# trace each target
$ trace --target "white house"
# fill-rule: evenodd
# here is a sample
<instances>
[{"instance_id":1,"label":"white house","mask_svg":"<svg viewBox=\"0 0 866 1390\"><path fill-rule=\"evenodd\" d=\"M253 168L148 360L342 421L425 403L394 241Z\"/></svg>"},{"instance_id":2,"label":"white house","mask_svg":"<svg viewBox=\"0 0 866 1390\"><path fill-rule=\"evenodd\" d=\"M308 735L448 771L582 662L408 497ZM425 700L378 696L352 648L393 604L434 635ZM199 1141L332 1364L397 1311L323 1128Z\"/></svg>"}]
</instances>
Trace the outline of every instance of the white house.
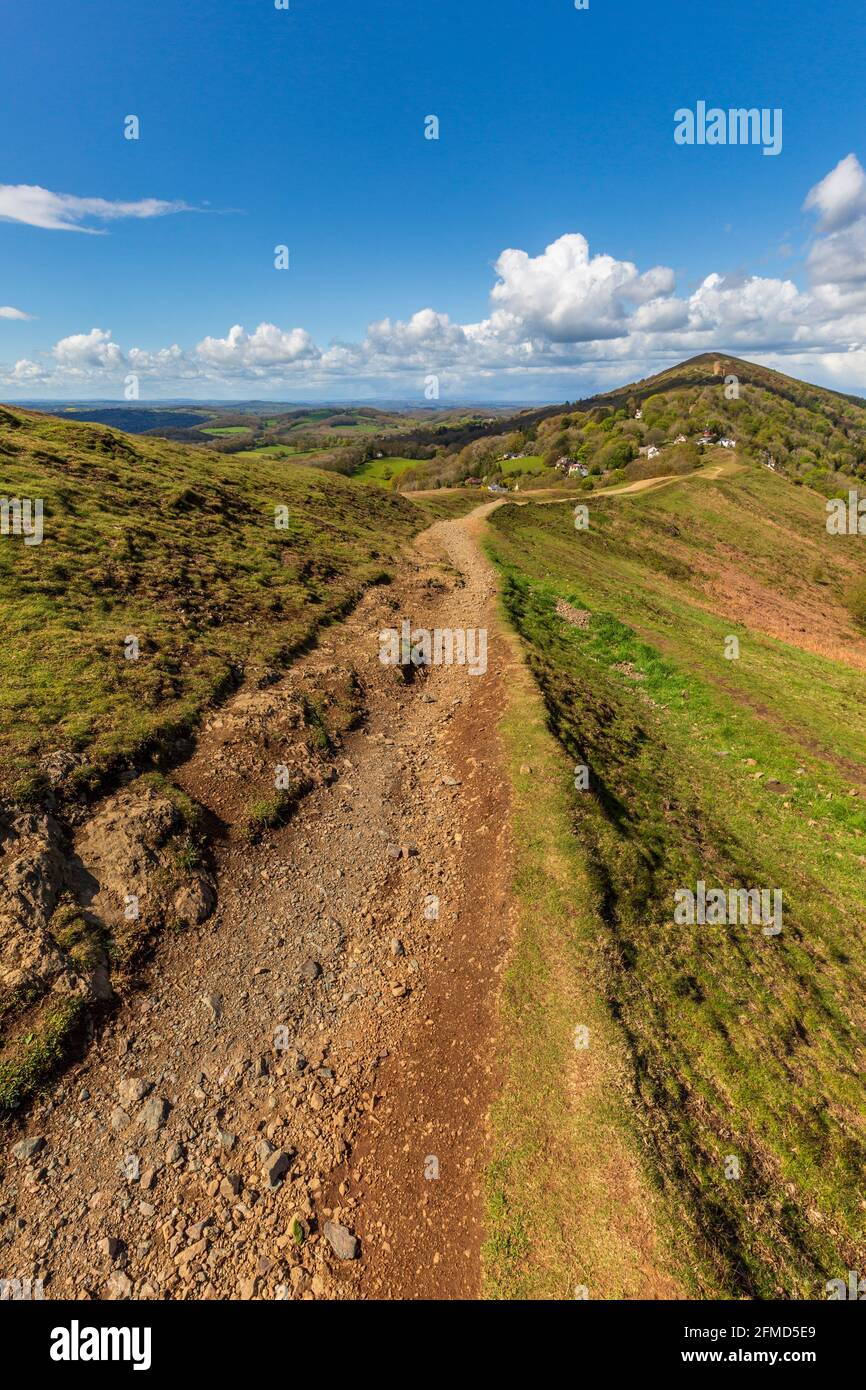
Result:
<instances>
[{"instance_id":1,"label":"white house","mask_svg":"<svg viewBox=\"0 0 866 1390\"><path fill-rule=\"evenodd\" d=\"M648 459L653 459L659 456L661 452L660 448L655 445L647 445L639 448L639 455L647 458Z\"/></svg>"},{"instance_id":2,"label":"white house","mask_svg":"<svg viewBox=\"0 0 866 1390\"><path fill-rule=\"evenodd\" d=\"M687 442L687 437L683 434L679 434L675 440L675 444L682 444Z\"/></svg>"},{"instance_id":3,"label":"white house","mask_svg":"<svg viewBox=\"0 0 866 1390\"><path fill-rule=\"evenodd\" d=\"M634 419L640 420L643 414L642 409L638 408L635 412Z\"/></svg>"},{"instance_id":4,"label":"white house","mask_svg":"<svg viewBox=\"0 0 866 1390\"><path fill-rule=\"evenodd\" d=\"M567 476L578 475L585 478L588 474L588 469L586 465L578 461L570 461L567 468Z\"/></svg>"},{"instance_id":5,"label":"white house","mask_svg":"<svg viewBox=\"0 0 866 1390\"><path fill-rule=\"evenodd\" d=\"M734 449L736 446L736 441L728 437L724 437L719 440L719 446L729 449Z\"/></svg>"}]
</instances>

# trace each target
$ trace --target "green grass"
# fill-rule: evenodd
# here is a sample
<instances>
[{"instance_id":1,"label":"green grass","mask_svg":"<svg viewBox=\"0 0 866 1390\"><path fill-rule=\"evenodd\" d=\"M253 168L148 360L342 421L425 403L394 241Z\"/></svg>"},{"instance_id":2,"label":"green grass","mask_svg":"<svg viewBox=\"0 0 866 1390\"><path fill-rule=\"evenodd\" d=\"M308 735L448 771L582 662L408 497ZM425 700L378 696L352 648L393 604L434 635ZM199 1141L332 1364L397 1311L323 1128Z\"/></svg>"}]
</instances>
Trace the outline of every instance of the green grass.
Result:
<instances>
[{"instance_id":1,"label":"green grass","mask_svg":"<svg viewBox=\"0 0 866 1390\"><path fill-rule=\"evenodd\" d=\"M679 1281L673 1273L673 1236L660 1211L651 1175L644 1167L626 1099L630 1086L628 1049L619 1026L606 1009L603 934L597 884L573 830L571 763L546 728L544 705L524 666L509 671L507 709L500 728L513 785L512 825L515 859L511 887L517 910L516 940L502 986L500 1034L502 1085L491 1115L493 1157L486 1174L487 1236L484 1252L484 1295L491 1299L525 1300L574 1299L577 1286L586 1286L592 1299L673 1297L698 1283L687 1270ZM576 1026L588 1029L588 1048L575 1048Z\"/></svg>"},{"instance_id":2,"label":"green grass","mask_svg":"<svg viewBox=\"0 0 866 1390\"><path fill-rule=\"evenodd\" d=\"M550 725L572 762L590 767L590 790L571 794L573 832L584 870L595 884L606 1005L629 1045L634 1118L671 1216L682 1232L683 1258L702 1288L762 1298L822 1297L824 1281L856 1266L866 1234L861 1188L866 1151L866 1110L861 1079L866 1060L866 949L860 927L866 831L862 673L730 619L698 568L701 560L806 606L811 591L806 567L818 559L831 578L825 613L844 630L843 583L865 560L825 533L822 500L757 470L714 483L691 478L651 494L591 499L591 529L576 533L569 507L502 508L491 517L492 551L503 572L505 602L546 702ZM785 928L778 938L746 926L675 926L673 894L702 878L708 885L781 888ZM554 613L557 597L592 613L587 628L569 625ZM725 636L740 635L740 661L723 659ZM724 1176L729 1155L741 1162L740 1179ZM849 641L865 649L849 621Z\"/></svg>"},{"instance_id":3,"label":"green grass","mask_svg":"<svg viewBox=\"0 0 866 1390\"><path fill-rule=\"evenodd\" d=\"M80 760L73 784L94 787L107 770L161 757L179 736L195 728L206 706L232 688L250 666L283 666L320 626L348 610L366 586L384 577L401 542L428 523L426 511L382 489L363 489L336 475L285 467L271 458L241 459L119 434L108 429L3 409L0 413L0 464L5 495L40 498L44 501L44 541L27 547L20 536L0 536L0 794L38 800L43 787L42 758L50 751L71 752ZM139 659L126 659L128 636L138 639ZM276 507L289 509L285 530L275 527Z\"/></svg>"},{"instance_id":4,"label":"green grass","mask_svg":"<svg viewBox=\"0 0 866 1390\"><path fill-rule=\"evenodd\" d=\"M323 450L302 450L286 444L265 444L249 450L240 450L231 456L235 459L251 459L256 461L267 460L286 460L290 459L294 461L309 460L316 458L321 454Z\"/></svg>"},{"instance_id":5,"label":"green grass","mask_svg":"<svg viewBox=\"0 0 866 1390\"><path fill-rule=\"evenodd\" d=\"M22 1037L10 1055L0 1059L0 1118L4 1118L50 1080L66 1054L69 1042L82 1015L85 1002L78 996L57 999L41 1016L39 1033Z\"/></svg>"},{"instance_id":6,"label":"green grass","mask_svg":"<svg viewBox=\"0 0 866 1390\"><path fill-rule=\"evenodd\" d=\"M530 455L519 459L502 459L496 464L504 475L521 474L539 474L546 468L540 455Z\"/></svg>"},{"instance_id":7,"label":"green grass","mask_svg":"<svg viewBox=\"0 0 866 1390\"><path fill-rule=\"evenodd\" d=\"M418 467L421 460L415 459L394 457L370 460L366 463L352 475L354 480L387 486L391 480L399 478L401 474L412 468Z\"/></svg>"},{"instance_id":8,"label":"green grass","mask_svg":"<svg viewBox=\"0 0 866 1390\"><path fill-rule=\"evenodd\" d=\"M247 809L245 820L245 835L252 842L256 841L264 830L276 828L287 823L299 801L308 788L306 784L298 783L290 788L267 797L257 798L251 801Z\"/></svg>"}]
</instances>

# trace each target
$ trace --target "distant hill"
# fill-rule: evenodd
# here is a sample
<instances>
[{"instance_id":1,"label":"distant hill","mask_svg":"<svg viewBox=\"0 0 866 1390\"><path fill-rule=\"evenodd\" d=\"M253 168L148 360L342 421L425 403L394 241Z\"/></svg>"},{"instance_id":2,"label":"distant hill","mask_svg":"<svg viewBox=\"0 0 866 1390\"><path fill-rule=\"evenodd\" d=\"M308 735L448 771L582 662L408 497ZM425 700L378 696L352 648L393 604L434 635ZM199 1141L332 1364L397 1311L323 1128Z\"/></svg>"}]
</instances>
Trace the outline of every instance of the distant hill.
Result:
<instances>
[{"instance_id":1,"label":"distant hill","mask_svg":"<svg viewBox=\"0 0 866 1390\"><path fill-rule=\"evenodd\" d=\"M508 476L520 475L519 456L529 457L524 471L533 486L548 486L558 478L552 469L563 456L586 465L591 479L607 482L666 472L686 472L700 461L695 451L724 439L734 441L738 459L758 464L829 494L844 488L853 480L866 478L866 400L815 386L732 356L708 352L655 375L573 403L519 412L494 424L471 425L439 434L444 454L403 481L423 487L478 476L487 481L502 481L501 462L509 456ZM408 454L405 435L399 446Z\"/></svg>"}]
</instances>

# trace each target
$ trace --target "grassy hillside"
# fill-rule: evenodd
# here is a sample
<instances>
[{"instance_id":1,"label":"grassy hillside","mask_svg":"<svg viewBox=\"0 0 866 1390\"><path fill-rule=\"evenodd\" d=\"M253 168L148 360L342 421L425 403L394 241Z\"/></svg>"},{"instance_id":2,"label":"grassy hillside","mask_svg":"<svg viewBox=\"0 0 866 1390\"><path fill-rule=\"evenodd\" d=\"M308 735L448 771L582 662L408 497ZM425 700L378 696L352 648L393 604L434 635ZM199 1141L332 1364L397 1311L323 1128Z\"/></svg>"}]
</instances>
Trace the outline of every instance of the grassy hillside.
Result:
<instances>
[{"instance_id":1,"label":"grassy hillside","mask_svg":"<svg viewBox=\"0 0 866 1390\"><path fill-rule=\"evenodd\" d=\"M575 970L590 972L631 1056L630 1095L635 1124L672 1217L681 1228L682 1279L705 1294L821 1298L825 1281L859 1266L866 1230L861 1178L866 1155L866 1108L861 1081L866 1059L866 954L862 926L862 878L866 857L866 742L860 712L866 641L844 602L850 584L866 575L862 541L826 535L823 499L754 466L712 480L711 469L646 492L589 497L590 529L576 531L570 505L506 507L493 514L491 549L503 573L505 603L547 702L550 723L573 765L589 767L589 790L570 789L573 835L591 884L596 925ZM770 937L756 925L676 925L674 892L700 880L710 887L771 887L783 892L783 931ZM538 1112L523 1106L523 1128L509 1133L510 1152L537 1143ZM506 1178L500 1204L521 1210ZM739 638L739 659L725 659L731 635ZM523 1209L523 1248L534 1238Z\"/></svg>"},{"instance_id":2,"label":"grassy hillside","mask_svg":"<svg viewBox=\"0 0 866 1390\"><path fill-rule=\"evenodd\" d=\"M866 478L866 401L797 381L782 374L724 354L703 354L657 375L570 405L523 411L474 433L468 442L416 467L405 481L419 487L457 483L474 474L489 482L523 474L520 487L548 486L563 479L555 465L564 457L585 464L589 477L570 480L573 490L591 490L594 486L664 474L690 472L707 460L707 452L722 438L734 440L738 459L760 464L829 495L844 492L852 481Z\"/></svg>"},{"instance_id":3,"label":"grassy hillside","mask_svg":"<svg viewBox=\"0 0 866 1390\"><path fill-rule=\"evenodd\" d=\"M0 797L37 798L43 786L45 755L64 752L78 759L69 786L88 787L109 768L157 756L197 723L203 708L250 666L280 667L315 631L351 604L364 586L384 576L400 542L429 521L429 512L392 494L268 458L240 459L5 408L0 413L0 494L44 500L44 541L28 547L20 536L0 536ZM138 639L139 659L126 658L128 636ZM284 530L274 524L279 506L288 509Z\"/></svg>"}]
</instances>

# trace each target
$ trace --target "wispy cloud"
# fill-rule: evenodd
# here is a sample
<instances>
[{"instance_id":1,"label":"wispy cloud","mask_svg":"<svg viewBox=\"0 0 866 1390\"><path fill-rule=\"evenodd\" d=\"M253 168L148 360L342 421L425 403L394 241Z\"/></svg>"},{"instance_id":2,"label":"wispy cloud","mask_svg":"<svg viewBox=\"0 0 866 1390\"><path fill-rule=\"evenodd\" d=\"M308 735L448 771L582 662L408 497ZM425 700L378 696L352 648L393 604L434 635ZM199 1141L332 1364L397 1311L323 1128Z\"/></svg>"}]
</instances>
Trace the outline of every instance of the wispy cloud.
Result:
<instances>
[{"instance_id":1,"label":"wispy cloud","mask_svg":"<svg viewBox=\"0 0 866 1390\"><path fill-rule=\"evenodd\" d=\"M0 306L0 319L19 320L29 320L34 317L17 308L10 306Z\"/></svg>"},{"instance_id":2,"label":"wispy cloud","mask_svg":"<svg viewBox=\"0 0 866 1390\"><path fill-rule=\"evenodd\" d=\"M103 233L105 229L84 224L94 221L98 223L128 218L145 219L194 210L183 202L146 198L134 201L117 201L53 192L37 185L12 185L0 184L0 220L15 222L49 230L74 231L93 234Z\"/></svg>"}]
</instances>

